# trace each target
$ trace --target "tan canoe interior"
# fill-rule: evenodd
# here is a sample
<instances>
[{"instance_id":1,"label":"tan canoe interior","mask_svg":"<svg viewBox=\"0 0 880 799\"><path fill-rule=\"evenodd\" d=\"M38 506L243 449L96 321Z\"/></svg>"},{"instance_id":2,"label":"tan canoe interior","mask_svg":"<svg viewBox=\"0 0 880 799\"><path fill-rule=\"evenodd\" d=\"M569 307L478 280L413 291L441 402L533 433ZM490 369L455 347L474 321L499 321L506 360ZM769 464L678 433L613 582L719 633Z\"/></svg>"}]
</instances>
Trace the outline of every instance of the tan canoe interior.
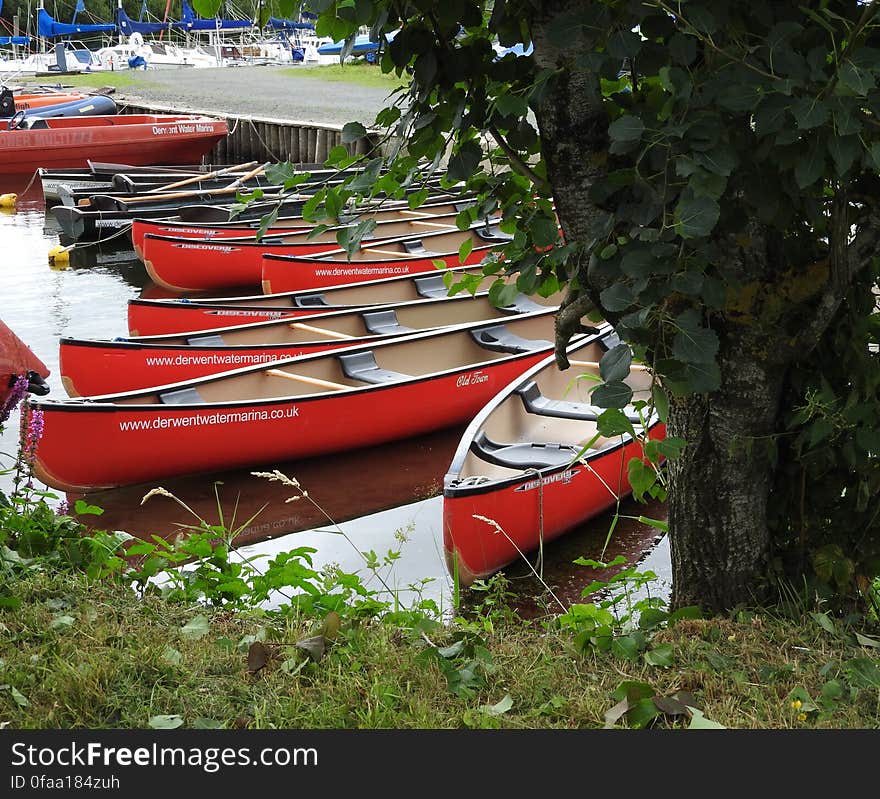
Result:
<instances>
[{"instance_id":1,"label":"tan canoe interior","mask_svg":"<svg viewBox=\"0 0 880 799\"><path fill-rule=\"evenodd\" d=\"M342 284L336 287L282 293L224 297L200 297L191 294L187 294L187 306L267 308L287 308L296 307L313 308L323 306L360 306L395 303L432 297L449 296L442 277L450 270L438 270L418 275L411 275L384 280L367 280L357 284ZM476 266L455 268L454 273L461 275L476 275L482 273L482 267ZM159 307L164 305L179 306L180 300L154 300ZM491 279L486 279L485 287L491 283Z\"/></svg>"},{"instance_id":2,"label":"tan canoe interior","mask_svg":"<svg viewBox=\"0 0 880 799\"><path fill-rule=\"evenodd\" d=\"M377 224L371 233L364 237L364 241L438 231L443 227L456 231L456 218L458 213L467 203L450 203L423 206L414 211L406 207L393 208L367 213L340 221L338 225L311 236L308 234L314 227L304 221L302 231L288 234L271 234L271 226L260 243L282 243L305 242L309 243L328 242L332 243L334 249L338 246L336 237L340 226L350 226L368 219L374 219ZM247 243L254 240L255 234L242 233L241 237L235 237L211 240L212 243L233 245L240 242ZM175 233L161 234L174 237ZM276 226L283 227L280 221Z\"/></svg>"},{"instance_id":3,"label":"tan canoe interior","mask_svg":"<svg viewBox=\"0 0 880 799\"><path fill-rule=\"evenodd\" d=\"M474 296L466 294L444 299L422 299L384 309L371 308L354 311L340 311L303 317L293 320L287 319L183 334L146 336L130 340L143 344L172 346L224 347L291 344L329 340L338 341L374 336L404 334L449 325L508 317L518 313L558 307L563 296L561 292L546 298L520 296L512 305L502 309L494 305L485 294Z\"/></svg>"},{"instance_id":4,"label":"tan canoe interior","mask_svg":"<svg viewBox=\"0 0 880 799\"><path fill-rule=\"evenodd\" d=\"M495 246L505 243L510 238L495 226L480 226L462 232L447 225L441 225L442 231L432 226L439 223L418 222L425 227L424 235L414 234L399 238L383 238L366 242L349 256L345 251L305 256L316 260L366 262L398 261L405 257L419 258L457 255L462 245L467 241L471 242L474 251L483 250L487 252Z\"/></svg>"},{"instance_id":5,"label":"tan canoe interior","mask_svg":"<svg viewBox=\"0 0 880 799\"><path fill-rule=\"evenodd\" d=\"M273 398L290 398L380 384L387 385L405 377L418 377L451 370L474 372L496 361L544 347L550 353L554 334L555 309L517 316L478 327L477 337L471 330L443 330L412 340L392 338L367 347L356 347L351 354L342 350L300 358L279 367L267 368L198 381L197 388L183 386L161 392L147 391L103 399L124 404L184 404L244 401Z\"/></svg>"},{"instance_id":6,"label":"tan canoe interior","mask_svg":"<svg viewBox=\"0 0 880 799\"><path fill-rule=\"evenodd\" d=\"M533 388L522 392L512 392L487 417L464 460L456 484L499 480L519 475L530 466L534 468L565 465L572 462L586 445L591 447L583 456L588 460L592 454L620 444L620 437L594 439L597 432L596 422L588 418L566 418L550 415L553 411L588 417L603 411L590 403L590 391L597 385L599 361L603 351L596 343L586 346L570 357L571 367L562 373L554 364L542 370L532 378ZM651 373L641 366L634 363L626 382L633 390L633 401L650 399ZM625 411L639 432L639 417L630 405Z\"/></svg>"}]
</instances>

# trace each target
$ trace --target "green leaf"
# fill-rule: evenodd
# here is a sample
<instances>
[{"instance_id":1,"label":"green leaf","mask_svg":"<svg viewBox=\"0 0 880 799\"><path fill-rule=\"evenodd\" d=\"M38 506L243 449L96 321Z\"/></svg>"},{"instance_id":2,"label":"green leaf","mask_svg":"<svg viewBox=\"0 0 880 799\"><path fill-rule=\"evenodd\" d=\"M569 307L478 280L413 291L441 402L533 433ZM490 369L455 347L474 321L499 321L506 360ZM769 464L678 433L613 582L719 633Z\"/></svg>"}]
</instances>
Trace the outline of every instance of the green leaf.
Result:
<instances>
[{"instance_id":1,"label":"green leaf","mask_svg":"<svg viewBox=\"0 0 880 799\"><path fill-rule=\"evenodd\" d=\"M694 393L710 393L719 389L721 385L721 372L717 363L714 362L710 363L693 363L687 364L685 372L686 377L690 391Z\"/></svg>"},{"instance_id":2,"label":"green leaf","mask_svg":"<svg viewBox=\"0 0 880 799\"><path fill-rule=\"evenodd\" d=\"M828 142L828 151L834 161L836 170L838 176L843 176L852 165L861 151L861 144L858 136L852 135L848 136L830 136Z\"/></svg>"},{"instance_id":3,"label":"green leaf","mask_svg":"<svg viewBox=\"0 0 880 799\"><path fill-rule=\"evenodd\" d=\"M182 726L184 722L182 716L174 714L175 715L156 715L149 718L148 726L153 729L176 729Z\"/></svg>"},{"instance_id":4,"label":"green leaf","mask_svg":"<svg viewBox=\"0 0 880 799\"><path fill-rule=\"evenodd\" d=\"M224 729L225 725L221 722L217 720L200 716L194 720L192 727L195 729Z\"/></svg>"},{"instance_id":5,"label":"green leaf","mask_svg":"<svg viewBox=\"0 0 880 799\"><path fill-rule=\"evenodd\" d=\"M617 345L605 352L600 361L600 375L605 382L623 381L629 374L632 361L632 350L627 344L623 343Z\"/></svg>"},{"instance_id":6,"label":"green leaf","mask_svg":"<svg viewBox=\"0 0 880 799\"><path fill-rule=\"evenodd\" d=\"M856 95L862 97L866 96L876 85L875 78L873 74L850 61L846 61L839 70L838 77L840 84L848 88Z\"/></svg>"},{"instance_id":7,"label":"green leaf","mask_svg":"<svg viewBox=\"0 0 880 799\"><path fill-rule=\"evenodd\" d=\"M720 206L715 200L707 196L695 196L692 191L685 190L674 212L674 221L677 233L684 238L696 238L709 235L717 223L720 216Z\"/></svg>"},{"instance_id":8,"label":"green leaf","mask_svg":"<svg viewBox=\"0 0 880 799\"><path fill-rule=\"evenodd\" d=\"M347 144L355 142L364 137L367 136L367 130L360 122L348 122L343 127L341 133L341 141L343 144Z\"/></svg>"},{"instance_id":9,"label":"green leaf","mask_svg":"<svg viewBox=\"0 0 880 799\"><path fill-rule=\"evenodd\" d=\"M674 661L673 654L673 647L669 644L659 644L645 652L644 659L648 665L662 667L668 667L672 666Z\"/></svg>"},{"instance_id":10,"label":"green leaf","mask_svg":"<svg viewBox=\"0 0 880 799\"><path fill-rule=\"evenodd\" d=\"M655 471L638 457L632 457L627 464L627 471L628 481L631 487L633 496L637 501L641 499L648 490L654 485L657 476Z\"/></svg>"},{"instance_id":11,"label":"green leaf","mask_svg":"<svg viewBox=\"0 0 880 799\"><path fill-rule=\"evenodd\" d=\"M614 312L622 311L630 307L633 303L635 298L631 287L623 283L615 283L600 293L600 300L603 306L607 311Z\"/></svg>"},{"instance_id":12,"label":"green leaf","mask_svg":"<svg viewBox=\"0 0 880 799\"><path fill-rule=\"evenodd\" d=\"M796 121L798 129L803 130L808 130L819 126L825 123L830 117L830 109L827 104L815 98L808 97L796 100L793 104L791 109Z\"/></svg>"},{"instance_id":13,"label":"green leaf","mask_svg":"<svg viewBox=\"0 0 880 799\"><path fill-rule=\"evenodd\" d=\"M699 709L691 707L692 718L688 728L691 729L725 729L725 727L719 723L708 719Z\"/></svg>"},{"instance_id":14,"label":"green leaf","mask_svg":"<svg viewBox=\"0 0 880 799\"><path fill-rule=\"evenodd\" d=\"M610 438L626 434L635 438L635 431L632 423L624 412L617 408L607 408L598 416L597 423L597 431L602 437Z\"/></svg>"},{"instance_id":15,"label":"green leaf","mask_svg":"<svg viewBox=\"0 0 880 799\"><path fill-rule=\"evenodd\" d=\"M66 629L72 627L75 623L76 619L72 616L66 614L57 616L51 621L50 626L51 629Z\"/></svg>"},{"instance_id":16,"label":"green leaf","mask_svg":"<svg viewBox=\"0 0 880 799\"><path fill-rule=\"evenodd\" d=\"M672 351L675 358L686 363L705 364L714 362L719 348L719 340L716 332L708 328L689 329L685 328L678 331L674 338Z\"/></svg>"},{"instance_id":17,"label":"green leaf","mask_svg":"<svg viewBox=\"0 0 880 799\"><path fill-rule=\"evenodd\" d=\"M655 383L652 387L652 400L661 422L665 423L668 419L669 407L669 399L665 391L659 383Z\"/></svg>"},{"instance_id":18,"label":"green leaf","mask_svg":"<svg viewBox=\"0 0 880 799\"><path fill-rule=\"evenodd\" d=\"M182 656L180 652L174 648L166 645L163 650L160 657L166 663L170 665L179 665L182 660Z\"/></svg>"},{"instance_id":19,"label":"green leaf","mask_svg":"<svg viewBox=\"0 0 880 799\"><path fill-rule=\"evenodd\" d=\"M479 708L481 712L494 717L501 716L513 708L513 701L510 695L506 694L500 701L493 705L483 705Z\"/></svg>"},{"instance_id":20,"label":"green leaf","mask_svg":"<svg viewBox=\"0 0 880 799\"><path fill-rule=\"evenodd\" d=\"M643 135L645 128L644 123L637 117L630 115L625 115L612 122L609 128L609 135L613 141L622 142L634 142L639 140Z\"/></svg>"},{"instance_id":21,"label":"green leaf","mask_svg":"<svg viewBox=\"0 0 880 799\"><path fill-rule=\"evenodd\" d=\"M859 645L876 649L880 649L880 640L866 636L860 633L856 632L855 636Z\"/></svg>"},{"instance_id":22,"label":"green leaf","mask_svg":"<svg viewBox=\"0 0 880 799\"><path fill-rule=\"evenodd\" d=\"M822 175L824 168L824 155L825 149L820 139L816 138L811 144L807 153L798 159L795 169L795 179L799 188L803 189L815 183Z\"/></svg>"},{"instance_id":23,"label":"green leaf","mask_svg":"<svg viewBox=\"0 0 880 799\"><path fill-rule=\"evenodd\" d=\"M210 625L208 618L203 615L197 615L183 626L180 630L181 634L186 638L195 640L203 637L209 633Z\"/></svg>"},{"instance_id":24,"label":"green leaf","mask_svg":"<svg viewBox=\"0 0 880 799\"><path fill-rule=\"evenodd\" d=\"M472 176L476 171L482 158L483 154L481 149L477 143L473 141L469 141L464 143L461 147L449 160L447 171L449 179L456 182L466 180Z\"/></svg>"},{"instance_id":25,"label":"green leaf","mask_svg":"<svg viewBox=\"0 0 880 799\"><path fill-rule=\"evenodd\" d=\"M626 384L622 382L616 381L601 384L591 392L591 402L601 408L624 408L632 400L632 389Z\"/></svg>"},{"instance_id":26,"label":"green leaf","mask_svg":"<svg viewBox=\"0 0 880 799\"><path fill-rule=\"evenodd\" d=\"M84 500L78 499L74 504L74 510L77 515L100 515L105 512L102 508L90 504Z\"/></svg>"}]
</instances>

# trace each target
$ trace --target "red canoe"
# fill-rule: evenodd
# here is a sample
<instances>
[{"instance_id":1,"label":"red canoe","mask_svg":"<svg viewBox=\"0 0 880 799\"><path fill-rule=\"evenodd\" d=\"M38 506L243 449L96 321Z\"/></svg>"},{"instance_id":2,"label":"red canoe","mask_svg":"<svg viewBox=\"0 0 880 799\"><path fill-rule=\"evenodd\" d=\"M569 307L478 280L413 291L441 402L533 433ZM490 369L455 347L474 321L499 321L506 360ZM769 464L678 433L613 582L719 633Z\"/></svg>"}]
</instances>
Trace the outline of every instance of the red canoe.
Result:
<instances>
[{"instance_id":1,"label":"red canoe","mask_svg":"<svg viewBox=\"0 0 880 799\"><path fill-rule=\"evenodd\" d=\"M648 419L631 404L626 410L637 438L627 433L607 438L597 434L596 415L602 411L589 403L589 393L598 383L588 378L577 380L578 373L598 373L598 362L608 346L619 342L607 327L601 332L577 343L568 350L572 368L560 373L553 356L544 359L505 387L478 412L463 435L443 482L443 539L448 570L464 587L485 578L598 514L606 511L631 492L626 464L633 458L644 458L640 434L645 432L657 439L665 437L665 427L656 415ZM634 391L634 404L650 398L651 376L635 364L626 381Z\"/></svg>"},{"instance_id":2,"label":"red canoe","mask_svg":"<svg viewBox=\"0 0 880 799\"><path fill-rule=\"evenodd\" d=\"M88 98L91 95L79 92L71 93L44 92L42 93L18 93L14 95L14 105L16 111L23 110L30 110L38 108L42 108L52 105L71 103Z\"/></svg>"},{"instance_id":3,"label":"red canoe","mask_svg":"<svg viewBox=\"0 0 880 799\"><path fill-rule=\"evenodd\" d=\"M557 294L538 303L522 294L504 308L496 307L484 292L475 296L466 293L451 297L424 299L354 311L339 311L313 315L305 322L284 319L192 333L107 340L60 338L60 365L61 382L71 397L128 391L195 378L253 364L268 364L297 356L381 340L387 337L463 323L503 318L544 308L557 308L562 296Z\"/></svg>"},{"instance_id":4,"label":"red canoe","mask_svg":"<svg viewBox=\"0 0 880 799\"><path fill-rule=\"evenodd\" d=\"M193 299L147 298L129 300L127 310L129 336L161 335L168 333L191 332L244 324L248 322L301 317L336 310L350 310L370 305L383 305L425 298L449 296L447 281L454 283L454 276L483 273L479 266L438 270L434 274L410 275L342 284L319 290L313 289L269 295Z\"/></svg>"},{"instance_id":5,"label":"red canoe","mask_svg":"<svg viewBox=\"0 0 880 799\"><path fill-rule=\"evenodd\" d=\"M265 294L320 288L346 282L362 281L386 277L434 272L439 268L479 264L496 252L500 255L500 248L511 239L495 226L473 227L467 231L436 232L404 238L364 243L350 258L344 250L310 256L290 256L266 254L262 255L262 286ZM465 255L462 248L470 248Z\"/></svg>"},{"instance_id":6,"label":"red canoe","mask_svg":"<svg viewBox=\"0 0 880 799\"><path fill-rule=\"evenodd\" d=\"M196 163L218 142L227 136L228 129L225 121L202 116L184 115L114 115L110 116L36 118L25 122L26 127L9 131L0 126L0 173L32 173L41 168L86 167L89 160L114 161L135 165Z\"/></svg>"},{"instance_id":7,"label":"red canoe","mask_svg":"<svg viewBox=\"0 0 880 799\"><path fill-rule=\"evenodd\" d=\"M470 323L277 362L270 367L258 365L147 390L77 399L30 401L33 408L42 411L44 428L35 452L34 475L49 486L68 491L89 490L158 480L169 476L263 465L343 451L415 436L466 422L504 385L552 352L555 311L544 310L500 321ZM83 457L83 442L92 442L101 449Z\"/></svg>"},{"instance_id":8,"label":"red canoe","mask_svg":"<svg viewBox=\"0 0 880 799\"><path fill-rule=\"evenodd\" d=\"M143 240L145 235L168 236L181 238L214 240L231 238L254 241L262 223L260 219L235 220L228 222L199 223L161 219L135 218L132 222L130 232L133 247L137 256L143 261ZM411 212L407 201L383 201L375 208L364 206L356 212L341 214L336 220L321 220L321 224L328 224L333 221L339 224L348 224L358 221L365 215L378 219L399 218L402 211L407 211L410 218L450 213L461 210L473 202L465 199L455 201L447 200L426 203ZM301 216L286 216L278 219L268 227L266 236L282 235L314 229L316 223L306 220Z\"/></svg>"},{"instance_id":9,"label":"red canoe","mask_svg":"<svg viewBox=\"0 0 880 799\"><path fill-rule=\"evenodd\" d=\"M240 287L259 287L262 275L262 258L264 254L300 256L339 251L338 234L351 226L345 225L318 231L307 229L282 235L273 234L262 239L227 239L219 242L146 234L142 243L142 259L152 281L159 286L178 292L218 291ZM421 236L426 232L446 231L464 236L456 227L457 210L449 205L446 213L418 219L408 218L401 212L377 221L374 230L362 240L362 247L382 246L392 238Z\"/></svg>"},{"instance_id":10,"label":"red canoe","mask_svg":"<svg viewBox=\"0 0 880 799\"><path fill-rule=\"evenodd\" d=\"M11 409L11 405L19 400L21 396L13 396L16 380L23 377L30 379L25 390L43 394L48 391L43 381L50 373L48 368L16 334L0 319L0 424Z\"/></svg>"}]
</instances>

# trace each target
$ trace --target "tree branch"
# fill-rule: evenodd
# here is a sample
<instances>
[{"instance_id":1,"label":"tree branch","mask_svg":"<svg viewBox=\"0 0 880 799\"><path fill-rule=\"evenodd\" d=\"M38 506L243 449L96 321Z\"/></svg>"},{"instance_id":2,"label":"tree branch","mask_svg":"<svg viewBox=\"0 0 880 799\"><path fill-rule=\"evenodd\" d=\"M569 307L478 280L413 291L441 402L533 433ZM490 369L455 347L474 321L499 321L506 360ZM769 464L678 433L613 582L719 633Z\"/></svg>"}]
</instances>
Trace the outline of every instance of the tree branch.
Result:
<instances>
[{"instance_id":1,"label":"tree branch","mask_svg":"<svg viewBox=\"0 0 880 799\"><path fill-rule=\"evenodd\" d=\"M533 182L540 191L547 193L551 192L551 187L549 183L534 172L531 168L507 142L503 136L494 125L490 125L489 130L495 140L513 166L524 176Z\"/></svg>"}]
</instances>

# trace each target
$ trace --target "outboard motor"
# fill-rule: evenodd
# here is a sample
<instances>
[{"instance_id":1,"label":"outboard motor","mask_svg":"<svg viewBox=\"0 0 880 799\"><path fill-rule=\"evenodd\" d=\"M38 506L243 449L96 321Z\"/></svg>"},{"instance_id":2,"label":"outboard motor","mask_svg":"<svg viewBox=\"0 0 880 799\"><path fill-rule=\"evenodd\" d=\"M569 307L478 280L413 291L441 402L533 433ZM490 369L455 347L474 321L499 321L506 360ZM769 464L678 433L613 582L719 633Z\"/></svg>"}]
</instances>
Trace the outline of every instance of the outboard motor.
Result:
<instances>
[{"instance_id":1,"label":"outboard motor","mask_svg":"<svg viewBox=\"0 0 880 799\"><path fill-rule=\"evenodd\" d=\"M46 396L50 391L50 387L38 373L30 369L27 373L28 385L27 392L40 396Z\"/></svg>"},{"instance_id":2,"label":"outboard motor","mask_svg":"<svg viewBox=\"0 0 880 799\"><path fill-rule=\"evenodd\" d=\"M2 91L0 91L0 118L11 118L15 112L15 104L13 92L7 87L3 87Z\"/></svg>"}]
</instances>

